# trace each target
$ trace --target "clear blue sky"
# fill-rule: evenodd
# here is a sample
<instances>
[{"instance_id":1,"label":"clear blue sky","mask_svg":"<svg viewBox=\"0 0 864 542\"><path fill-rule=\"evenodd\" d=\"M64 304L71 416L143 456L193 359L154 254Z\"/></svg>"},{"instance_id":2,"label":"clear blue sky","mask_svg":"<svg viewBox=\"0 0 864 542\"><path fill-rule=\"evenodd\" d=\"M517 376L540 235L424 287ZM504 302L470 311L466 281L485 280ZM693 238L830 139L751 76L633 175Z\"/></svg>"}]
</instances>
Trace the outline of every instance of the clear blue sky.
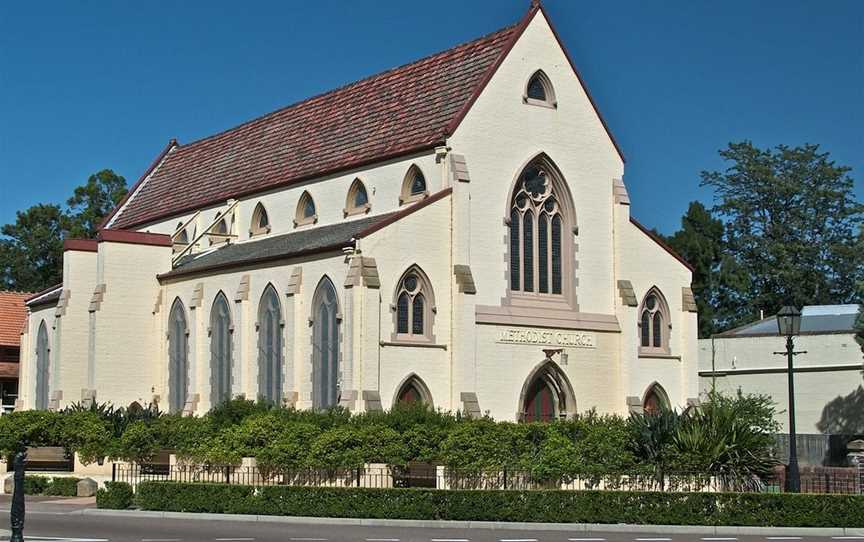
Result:
<instances>
[{"instance_id":1,"label":"clear blue sky","mask_svg":"<svg viewBox=\"0 0 864 542\"><path fill-rule=\"evenodd\" d=\"M62 202L91 172L111 167L133 183L171 137L187 143L303 98L477 37L518 20L528 7L528 0L439 0L435 2L319 0L313 2L161 1L48 1L0 2L0 223L13 222L15 211L40 202ZM545 5L627 158L626 175L635 217L665 232L675 231L689 200L711 201L711 193L699 187L699 171L721 167L716 152L730 141L749 139L760 145L819 143L840 163L852 166L859 200L864 196L864 2L791 0L710 2L689 0L606 2L546 0Z\"/></svg>"}]
</instances>

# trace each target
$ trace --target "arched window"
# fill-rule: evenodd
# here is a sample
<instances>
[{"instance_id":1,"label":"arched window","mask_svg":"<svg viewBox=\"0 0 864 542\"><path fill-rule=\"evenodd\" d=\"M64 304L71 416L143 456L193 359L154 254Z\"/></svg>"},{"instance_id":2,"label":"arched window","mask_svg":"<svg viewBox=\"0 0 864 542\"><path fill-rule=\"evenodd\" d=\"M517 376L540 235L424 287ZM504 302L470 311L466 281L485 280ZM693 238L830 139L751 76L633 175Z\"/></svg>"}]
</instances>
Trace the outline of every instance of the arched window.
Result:
<instances>
[{"instance_id":1,"label":"arched window","mask_svg":"<svg viewBox=\"0 0 864 542\"><path fill-rule=\"evenodd\" d=\"M550 107L557 107L557 103L555 99L554 89L547 75L541 70L537 70L528 80L523 98L525 103Z\"/></svg>"},{"instance_id":2,"label":"arched window","mask_svg":"<svg viewBox=\"0 0 864 542\"><path fill-rule=\"evenodd\" d=\"M520 174L512 191L509 218L509 275L511 292L550 295L563 295L567 293L566 277L570 276L570 246L568 232L572 230L572 209L568 193L563 182L553 165L543 156L531 162Z\"/></svg>"},{"instance_id":3,"label":"arched window","mask_svg":"<svg viewBox=\"0 0 864 542\"><path fill-rule=\"evenodd\" d=\"M360 179L355 179L352 184L347 195L345 208L343 212L345 216L367 213L371 208L365 186Z\"/></svg>"},{"instance_id":4,"label":"arched window","mask_svg":"<svg viewBox=\"0 0 864 542\"><path fill-rule=\"evenodd\" d=\"M559 366L552 361L547 359L534 369L524 384L520 400L520 406L519 419L526 422L543 421L550 421L571 416L576 412L575 396L569 380Z\"/></svg>"},{"instance_id":5,"label":"arched window","mask_svg":"<svg viewBox=\"0 0 864 542\"><path fill-rule=\"evenodd\" d=\"M652 287L645 296L639 309L639 337L641 354L670 354L669 334L670 323L668 306L661 292L656 287Z\"/></svg>"},{"instance_id":6,"label":"arched window","mask_svg":"<svg viewBox=\"0 0 864 542\"><path fill-rule=\"evenodd\" d=\"M227 217L223 217L211 228L208 236L209 238L210 245L222 242L227 242L230 237L230 229L227 221ZM220 216L218 213L217 218Z\"/></svg>"},{"instance_id":7,"label":"arched window","mask_svg":"<svg viewBox=\"0 0 864 542\"><path fill-rule=\"evenodd\" d=\"M168 373L169 377L168 388L168 408L170 413L182 412L187 400L188 386L188 331L185 310L181 301L176 299L169 314L168 331L168 348L169 356Z\"/></svg>"},{"instance_id":8,"label":"arched window","mask_svg":"<svg viewBox=\"0 0 864 542\"><path fill-rule=\"evenodd\" d=\"M410 203L424 199L429 194L425 177L420 169L416 165L412 165L409 169L403 181L400 199L400 204Z\"/></svg>"},{"instance_id":9,"label":"arched window","mask_svg":"<svg viewBox=\"0 0 864 542\"><path fill-rule=\"evenodd\" d=\"M269 233L271 229L268 216L263 204L259 202L256 206L253 213L250 229L250 236L259 235Z\"/></svg>"},{"instance_id":10,"label":"arched window","mask_svg":"<svg viewBox=\"0 0 864 542\"><path fill-rule=\"evenodd\" d=\"M226 297L223 293L218 293L212 307L210 318L210 339L211 361L210 365L211 405L216 406L231 398L232 392L232 328L230 310Z\"/></svg>"},{"instance_id":11,"label":"arched window","mask_svg":"<svg viewBox=\"0 0 864 542\"><path fill-rule=\"evenodd\" d=\"M36 373L35 408L38 410L47 410L49 403L50 352L48 329L44 319L39 326L36 345Z\"/></svg>"},{"instance_id":12,"label":"arched window","mask_svg":"<svg viewBox=\"0 0 864 542\"><path fill-rule=\"evenodd\" d=\"M295 227L298 226L310 224L317 222L317 216L315 203L311 195L306 191L304 191L299 200L296 212L295 221Z\"/></svg>"},{"instance_id":13,"label":"arched window","mask_svg":"<svg viewBox=\"0 0 864 542\"><path fill-rule=\"evenodd\" d=\"M281 401L282 393L283 338L282 333L283 328L281 308L278 294L272 285L268 285L260 301L258 314L259 352L258 382L259 396L278 405Z\"/></svg>"},{"instance_id":14,"label":"arched window","mask_svg":"<svg viewBox=\"0 0 864 542\"><path fill-rule=\"evenodd\" d=\"M179 222L172 237L172 249L174 254L181 251L187 247L189 243L189 238L186 229L183 229L183 222Z\"/></svg>"},{"instance_id":15,"label":"arched window","mask_svg":"<svg viewBox=\"0 0 864 542\"><path fill-rule=\"evenodd\" d=\"M644 414L653 415L658 414L664 411L670 410L671 408L668 396L662 386L657 383L654 383L649 387L644 396L643 403L643 410Z\"/></svg>"},{"instance_id":16,"label":"arched window","mask_svg":"<svg viewBox=\"0 0 864 542\"><path fill-rule=\"evenodd\" d=\"M394 403L394 405L409 405L417 403L422 403L431 407L433 406L431 395L425 383L417 376L413 374L405 379L402 384L398 389Z\"/></svg>"},{"instance_id":17,"label":"arched window","mask_svg":"<svg viewBox=\"0 0 864 542\"><path fill-rule=\"evenodd\" d=\"M435 309L433 292L429 280L419 267L413 265L403 275L398 283L395 293L395 328L394 340L400 341L419 341L430 342L434 340L432 331Z\"/></svg>"},{"instance_id":18,"label":"arched window","mask_svg":"<svg viewBox=\"0 0 864 542\"><path fill-rule=\"evenodd\" d=\"M336 290L329 278L325 276L319 284L313 297L312 309L313 341L313 388L312 393L313 409L326 409L336 406L339 401L339 347L340 343L339 330L340 318Z\"/></svg>"}]
</instances>

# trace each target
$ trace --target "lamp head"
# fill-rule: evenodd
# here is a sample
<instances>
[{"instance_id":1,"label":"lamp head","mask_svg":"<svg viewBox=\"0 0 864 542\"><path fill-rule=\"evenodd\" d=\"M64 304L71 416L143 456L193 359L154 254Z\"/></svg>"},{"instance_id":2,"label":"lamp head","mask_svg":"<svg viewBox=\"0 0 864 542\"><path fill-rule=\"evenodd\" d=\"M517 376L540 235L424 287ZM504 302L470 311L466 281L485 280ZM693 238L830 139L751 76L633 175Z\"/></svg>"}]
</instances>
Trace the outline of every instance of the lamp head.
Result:
<instances>
[{"instance_id":1,"label":"lamp head","mask_svg":"<svg viewBox=\"0 0 864 542\"><path fill-rule=\"evenodd\" d=\"M789 337L799 335L801 322L801 312L793 306L784 306L777 315L778 331L781 336Z\"/></svg>"}]
</instances>

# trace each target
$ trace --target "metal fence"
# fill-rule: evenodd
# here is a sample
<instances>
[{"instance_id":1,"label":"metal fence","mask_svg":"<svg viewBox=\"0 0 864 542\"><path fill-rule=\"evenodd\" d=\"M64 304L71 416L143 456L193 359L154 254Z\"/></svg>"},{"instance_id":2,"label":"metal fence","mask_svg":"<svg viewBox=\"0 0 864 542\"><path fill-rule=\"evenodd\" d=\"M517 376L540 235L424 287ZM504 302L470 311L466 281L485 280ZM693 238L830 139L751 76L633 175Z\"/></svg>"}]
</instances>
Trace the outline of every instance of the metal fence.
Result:
<instances>
[{"instance_id":1,"label":"metal fence","mask_svg":"<svg viewBox=\"0 0 864 542\"><path fill-rule=\"evenodd\" d=\"M647 473L601 474L559 478L549 477L526 471L505 469L486 471L450 469L442 466L419 464L404 466L370 466L348 469L311 469L287 470L242 466L176 464L159 466L117 463L113 465L112 480L130 483L133 487L144 481L204 482L255 486L289 486L343 488L402 488L417 487L439 489L493 490L539 490L543 489L696 492L785 492L785 479L782 470L765 477L741 477L690 473L659 476ZM801 471L801 491L807 493L862 494L864 482L858 470L849 468L817 471Z\"/></svg>"}]
</instances>

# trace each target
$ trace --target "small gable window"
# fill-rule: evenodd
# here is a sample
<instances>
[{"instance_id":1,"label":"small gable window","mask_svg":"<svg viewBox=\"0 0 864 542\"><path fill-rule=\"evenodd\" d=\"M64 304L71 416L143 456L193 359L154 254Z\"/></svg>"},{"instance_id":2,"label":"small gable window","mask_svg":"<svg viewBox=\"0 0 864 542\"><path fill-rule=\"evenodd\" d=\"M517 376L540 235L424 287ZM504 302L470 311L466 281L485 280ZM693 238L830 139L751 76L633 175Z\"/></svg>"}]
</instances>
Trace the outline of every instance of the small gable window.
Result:
<instances>
[{"instance_id":1,"label":"small gable window","mask_svg":"<svg viewBox=\"0 0 864 542\"><path fill-rule=\"evenodd\" d=\"M550 80L542 70L537 70L530 78L526 87L523 101L528 104L550 107L557 107L554 91Z\"/></svg>"},{"instance_id":2,"label":"small gable window","mask_svg":"<svg viewBox=\"0 0 864 542\"><path fill-rule=\"evenodd\" d=\"M640 354L670 354L669 335L670 322L668 306L660 291L656 288L652 288L646 295L640 307L639 332L639 346Z\"/></svg>"},{"instance_id":3,"label":"small gable window","mask_svg":"<svg viewBox=\"0 0 864 542\"><path fill-rule=\"evenodd\" d=\"M230 237L230 233L228 223L226 218L220 218L210 230L208 237L209 239L210 245L229 241ZM217 214L217 219L220 217Z\"/></svg>"},{"instance_id":4,"label":"small gable window","mask_svg":"<svg viewBox=\"0 0 864 542\"><path fill-rule=\"evenodd\" d=\"M183 228L183 222L178 223L178 224L174 234L172 236L172 245L173 253L177 253L183 251L187 247L189 243L189 239L188 234L185 228Z\"/></svg>"},{"instance_id":5,"label":"small gable window","mask_svg":"<svg viewBox=\"0 0 864 542\"><path fill-rule=\"evenodd\" d=\"M350 188L347 196L345 208L343 212L345 216L368 213L371 208L369 203L368 194L364 184L359 179L355 179Z\"/></svg>"},{"instance_id":6,"label":"small gable window","mask_svg":"<svg viewBox=\"0 0 864 542\"><path fill-rule=\"evenodd\" d=\"M258 202L253 213L251 226L250 229L250 236L254 236L269 233L271 229L270 227L269 220L266 210L262 204Z\"/></svg>"},{"instance_id":7,"label":"small gable window","mask_svg":"<svg viewBox=\"0 0 864 542\"><path fill-rule=\"evenodd\" d=\"M313 199L308 192L304 192L301 197L298 203L295 220L295 226L314 224L317 220L316 207Z\"/></svg>"},{"instance_id":8,"label":"small gable window","mask_svg":"<svg viewBox=\"0 0 864 542\"><path fill-rule=\"evenodd\" d=\"M416 165L412 165L409 169L403 182L400 198L400 204L410 203L421 200L428 196L428 191L425 177L420 169Z\"/></svg>"},{"instance_id":9,"label":"small gable window","mask_svg":"<svg viewBox=\"0 0 864 542\"><path fill-rule=\"evenodd\" d=\"M400 281L396 292L395 313L395 339L411 341L432 341L432 322L434 315L434 301L431 286L425 275L418 267L414 266L405 273Z\"/></svg>"}]
</instances>

